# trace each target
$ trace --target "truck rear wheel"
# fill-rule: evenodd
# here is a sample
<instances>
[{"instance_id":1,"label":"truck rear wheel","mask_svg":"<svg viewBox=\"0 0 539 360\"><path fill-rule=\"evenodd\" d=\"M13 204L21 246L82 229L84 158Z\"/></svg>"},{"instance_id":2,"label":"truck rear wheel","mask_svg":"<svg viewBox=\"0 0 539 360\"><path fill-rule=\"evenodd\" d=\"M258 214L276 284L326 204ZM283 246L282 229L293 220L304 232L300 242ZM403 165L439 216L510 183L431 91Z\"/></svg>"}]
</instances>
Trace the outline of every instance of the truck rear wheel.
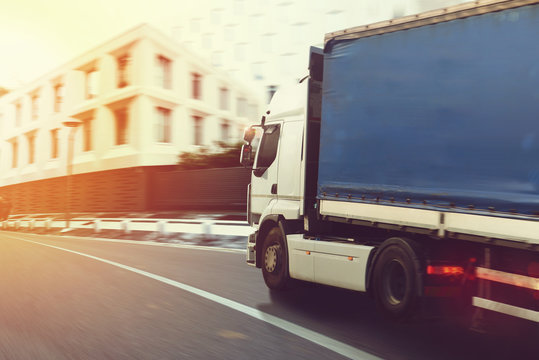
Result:
<instances>
[{"instance_id":1,"label":"truck rear wheel","mask_svg":"<svg viewBox=\"0 0 539 360\"><path fill-rule=\"evenodd\" d=\"M265 283L269 288L278 290L286 288L287 284L289 283L289 277L288 260L286 248L284 241L284 235L279 227L273 227L265 237L262 250L262 271Z\"/></svg>"},{"instance_id":2,"label":"truck rear wheel","mask_svg":"<svg viewBox=\"0 0 539 360\"><path fill-rule=\"evenodd\" d=\"M409 242L400 238L391 238L382 244L379 255L374 268L373 281L374 293L377 305L383 312L391 318L397 320L402 320L408 318L415 310L419 300L420 272L419 263L417 256Z\"/></svg>"}]
</instances>

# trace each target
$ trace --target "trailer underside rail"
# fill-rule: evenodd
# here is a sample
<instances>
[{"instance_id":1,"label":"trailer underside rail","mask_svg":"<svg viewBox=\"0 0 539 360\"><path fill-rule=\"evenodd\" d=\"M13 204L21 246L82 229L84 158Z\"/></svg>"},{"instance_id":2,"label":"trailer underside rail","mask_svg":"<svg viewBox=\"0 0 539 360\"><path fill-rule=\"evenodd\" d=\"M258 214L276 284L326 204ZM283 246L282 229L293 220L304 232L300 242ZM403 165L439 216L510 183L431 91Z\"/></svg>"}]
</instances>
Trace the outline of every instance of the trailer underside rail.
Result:
<instances>
[{"instance_id":1,"label":"trailer underside rail","mask_svg":"<svg viewBox=\"0 0 539 360\"><path fill-rule=\"evenodd\" d=\"M524 319L539 323L539 312L531 310L494 301L479 297L473 297L473 305L484 309L489 310Z\"/></svg>"},{"instance_id":2,"label":"trailer underside rail","mask_svg":"<svg viewBox=\"0 0 539 360\"><path fill-rule=\"evenodd\" d=\"M539 278L537 278L509 273L490 269L479 267L476 270L476 275L478 278L512 285L519 287L523 287L531 289L537 291L539 290Z\"/></svg>"},{"instance_id":3,"label":"trailer underside rail","mask_svg":"<svg viewBox=\"0 0 539 360\"><path fill-rule=\"evenodd\" d=\"M476 267L476 277L481 280L495 283L504 284L523 289L528 289L532 291L534 300L530 301L537 307L537 297L539 290L539 278L515 274L481 267ZM477 307L488 310L528 320L539 323L539 312L534 310L497 301L480 296L476 296L472 298L472 304ZM488 291L480 295L487 295L492 292Z\"/></svg>"}]
</instances>

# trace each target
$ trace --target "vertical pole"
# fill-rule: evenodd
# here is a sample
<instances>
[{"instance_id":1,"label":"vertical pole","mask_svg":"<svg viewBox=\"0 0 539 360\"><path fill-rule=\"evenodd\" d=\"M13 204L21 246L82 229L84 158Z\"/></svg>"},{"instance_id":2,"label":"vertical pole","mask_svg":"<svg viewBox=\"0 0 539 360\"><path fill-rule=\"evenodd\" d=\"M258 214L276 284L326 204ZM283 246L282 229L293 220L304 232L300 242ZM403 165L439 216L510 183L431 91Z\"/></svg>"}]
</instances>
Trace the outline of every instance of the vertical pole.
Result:
<instances>
[{"instance_id":1,"label":"vertical pole","mask_svg":"<svg viewBox=\"0 0 539 360\"><path fill-rule=\"evenodd\" d=\"M470 330L475 331L481 333L485 333L487 325L486 324L485 310L481 308L477 307L474 311L472 315L471 321ZM490 281L483 279L479 279L478 282L477 292L477 296L485 298L490 299L491 292L490 285ZM491 268L491 251L489 247L485 247L483 254L483 259L482 266L486 268Z\"/></svg>"},{"instance_id":2,"label":"vertical pole","mask_svg":"<svg viewBox=\"0 0 539 360\"><path fill-rule=\"evenodd\" d=\"M491 261L492 263L491 256L491 252L490 248L486 247L484 253L484 265L487 269L491 269ZM487 299L491 299L491 282L486 280L482 279L483 283L483 288L484 294L483 294Z\"/></svg>"},{"instance_id":3,"label":"vertical pole","mask_svg":"<svg viewBox=\"0 0 539 360\"><path fill-rule=\"evenodd\" d=\"M73 163L73 150L74 136L76 127L69 127L68 145L67 160L66 185L66 204L65 213L66 225L66 229L70 229L70 225L71 211L70 207L71 195L71 180Z\"/></svg>"}]
</instances>

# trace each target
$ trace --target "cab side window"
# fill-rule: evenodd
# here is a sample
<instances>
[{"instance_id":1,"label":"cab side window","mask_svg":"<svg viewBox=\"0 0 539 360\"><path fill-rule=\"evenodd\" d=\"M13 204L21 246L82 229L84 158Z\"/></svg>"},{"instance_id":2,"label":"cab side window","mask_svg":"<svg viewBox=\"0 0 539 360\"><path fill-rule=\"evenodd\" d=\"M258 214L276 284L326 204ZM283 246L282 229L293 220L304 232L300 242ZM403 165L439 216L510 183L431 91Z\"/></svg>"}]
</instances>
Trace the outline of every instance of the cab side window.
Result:
<instances>
[{"instance_id":1,"label":"cab side window","mask_svg":"<svg viewBox=\"0 0 539 360\"><path fill-rule=\"evenodd\" d=\"M267 168L269 168L274 161L276 157L277 152L280 133L280 125L274 125L266 128L263 135L258 152L259 152L257 162L255 174L256 176L260 176L264 173Z\"/></svg>"}]
</instances>

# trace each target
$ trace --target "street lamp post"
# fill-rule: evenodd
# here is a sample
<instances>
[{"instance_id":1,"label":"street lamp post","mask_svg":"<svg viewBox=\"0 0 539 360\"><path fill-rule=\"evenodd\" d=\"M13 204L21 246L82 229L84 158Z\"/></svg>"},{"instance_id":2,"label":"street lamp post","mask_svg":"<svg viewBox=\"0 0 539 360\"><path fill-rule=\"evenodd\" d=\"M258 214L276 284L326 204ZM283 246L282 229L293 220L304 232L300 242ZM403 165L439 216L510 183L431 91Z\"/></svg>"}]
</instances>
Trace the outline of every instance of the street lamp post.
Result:
<instances>
[{"instance_id":1,"label":"street lamp post","mask_svg":"<svg viewBox=\"0 0 539 360\"><path fill-rule=\"evenodd\" d=\"M79 119L69 118L61 123L69 129L68 142L67 160L66 183L66 196L65 217L66 225L65 229L68 230L70 229L70 221L71 215L70 211L71 189L71 180L73 169L74 138L74 136L78 126L82 123Z\"/></svg>"}]
</instances>

